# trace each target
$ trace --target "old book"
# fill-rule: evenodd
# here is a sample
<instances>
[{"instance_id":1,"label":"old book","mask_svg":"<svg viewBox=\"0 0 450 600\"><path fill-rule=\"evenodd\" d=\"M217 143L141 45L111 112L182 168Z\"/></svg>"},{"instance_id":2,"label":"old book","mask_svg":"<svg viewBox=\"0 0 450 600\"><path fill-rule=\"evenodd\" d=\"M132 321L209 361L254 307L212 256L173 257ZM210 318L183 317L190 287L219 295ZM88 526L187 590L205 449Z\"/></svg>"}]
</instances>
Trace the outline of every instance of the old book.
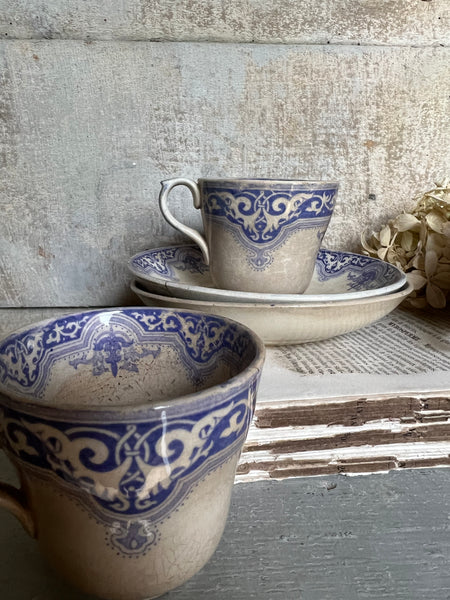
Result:
<instances>
[{"instance_id":1,"label":"old book","mask_svg":"<svg viewBox=\"0 0 450 600\"><path fill-rule=\"evenodd\" d=\"M446 465L450 462L450 314L448 310L429 313L421 313L398 309L380 321L357 331L324 341L294 346L268 347L254 419L240 461L237 480L338 472L355 473L405 467Z\"/></svg>"}]
</instances>

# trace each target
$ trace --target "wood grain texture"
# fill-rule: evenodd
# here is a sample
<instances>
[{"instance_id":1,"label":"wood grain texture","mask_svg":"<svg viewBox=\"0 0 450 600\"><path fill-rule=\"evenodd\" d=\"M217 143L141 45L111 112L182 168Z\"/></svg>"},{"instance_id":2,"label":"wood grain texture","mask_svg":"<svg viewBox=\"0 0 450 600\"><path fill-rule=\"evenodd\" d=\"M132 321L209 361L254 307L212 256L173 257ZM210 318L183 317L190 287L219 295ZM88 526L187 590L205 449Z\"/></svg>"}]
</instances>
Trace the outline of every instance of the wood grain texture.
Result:
<instances>
[{"instance_id":1,"label":"wood grain texture","mask_svg":"<svg viewBox=\"0 0 450 600\"><path fill-rule=\"evenodd\" d=\"M22 0L0 0L0 36L9 38L66 39L207 41L321 44L326 43L382 44L395 45L450 45L450 6L447 0L276 0L234 0L230 2L218 0L121 0L112 6L100 0L70 0L45 0L35 3Z\"/></svg>"},{"instance_id":2,"label":"wood grain texture","mask_svg":"<svg viewBox=\"0 0 450 600\"><path fill-rule=\"evenodd\" d=\"M450 577L445 566L450 556L449 528L445 518L447 512L442 492L448 485L449 471L422 470L385 475L348 478L336 476L296 479L276 484L258 483L236 487L229 521L222 543L213 559L197 577L178 590L168 595L167 599L187 600L200 597L241 600L265 598L272 600L327 600L394 599L398 600L447 599L450 591Z\"/></svg>"},{"instance_id":3,"label":"wood grain texture","mask_svg":"<svg viewBox=\"0 0 450 600\"><path fill-rule=\"evenodd\" d=\"M378 226L384 219L411 205L413 196L447 173L450 160L450 81L448 77L449 48L411 48L219 44L50 41L19 41L0 43L1 173L0 206L0 306L89 306L137 303L128 291L129 276L124 264L131 255L145 248L181 240L160 216L157 201L160 180L172 176L216 176L331 177L342 182L337 208L324 243L331 248L359 249L359 231L369 225ZM200 226L200 218L185 195L173 197L174 211L190 225Z\"/></svg>"},{"instance_id":4,"label":"wood grain texture","mask_svg":"<svg viewBox=\"0 0 450 600\"><path fill-rule=\"evenodd\" d=\"M62 309L54 308L33 308L29 309L15 308L6 308L0 309L0 339L6 336L10 333L29 326L40 321L48 319L56 318L65 314L74 313L83 309L66 307Z\"/></svg>"},{"instance_id":5,"label":"wood grain texture","mask_svg":"<svg viewBox=\"0 0 450 600\"><path fill-rule=\"evenodd\" d=\"M236 478L236 483L246 483L264 480L281 480L296 477L341 474L357 474L387 472L396 470L415 469L426 467L450 467L450 443L446 440L438 442L414 442L394 443L390 440L386 443L365 444L361 446L348 446L336 448L331 445L318 450L287 451L261 450L243 453L239 462ZM394 423L391 429L395 429Z\"/></svg>"},{"instance_id":6,"label":"wood grain texture","mask_svg":"<svg viewBox=\"0 0 450 600\"><path fill-rule=\"evenodd\" d=\"M385 474L350 477L335 475L235 485L228 522L221 542L215 554L203 570L183 586L164 596L165 600L191 600L202 598L210 600L362 600L424 600L447 600L450 593L450 574L447 567L450 559L450 543L447 499L450 471L446 469L424 469ZM65 585L46 566L38 551L36 543L29 538L12 516L2 511L0 521L3 542L0 546L0 597L10 600L95 600ZM0 472L14 478L0 455Z\"/></svg>"}]
</instances>

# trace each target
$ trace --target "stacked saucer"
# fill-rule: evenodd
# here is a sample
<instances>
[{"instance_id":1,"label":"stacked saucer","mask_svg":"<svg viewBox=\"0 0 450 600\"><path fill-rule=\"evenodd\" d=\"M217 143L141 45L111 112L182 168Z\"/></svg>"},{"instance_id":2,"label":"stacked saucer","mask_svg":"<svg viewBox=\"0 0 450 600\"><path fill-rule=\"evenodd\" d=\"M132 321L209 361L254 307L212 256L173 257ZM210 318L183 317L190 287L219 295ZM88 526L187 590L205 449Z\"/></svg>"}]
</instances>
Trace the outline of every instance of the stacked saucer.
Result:
<instances>
[{"instance_id":1,"label":"stacked saucer","mask_svg":"<svg viewBox=\"0 0 450 600\"><path fill-rule=\"evenodd\" d=\"M197 245L181 245L155 248L137 254L129 260L128 266L134 277L131 288L147 306L166 306L181 309L197 310L231 318L243 323L260 335L267 345L295 344L325 339L361 328L385 316L399 305L413 291L404 273L394 266L377 259L350 252L321 249L317 256L313 276L306 291L301 294L270 294L219 289L213 285L209 270Z\"/></svg>"}]
</instances>

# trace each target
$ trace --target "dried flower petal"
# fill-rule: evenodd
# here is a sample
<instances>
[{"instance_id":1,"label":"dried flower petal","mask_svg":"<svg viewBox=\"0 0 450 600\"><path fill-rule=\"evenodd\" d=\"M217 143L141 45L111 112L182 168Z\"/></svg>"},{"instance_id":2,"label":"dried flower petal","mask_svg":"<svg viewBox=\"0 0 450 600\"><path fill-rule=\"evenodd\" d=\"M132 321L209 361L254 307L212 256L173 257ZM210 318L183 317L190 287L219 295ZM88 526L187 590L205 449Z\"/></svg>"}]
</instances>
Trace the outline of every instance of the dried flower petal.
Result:
<instances>
[{"instance_id":1,"label":"dried flower petal","mask_svg":"<svg viewBox=\"0 0 450 600\"><path fill-rule=\"evenodd\" d=\"M446 307L448 297L450 303L450 178L446 178L416 200L413 210L401 214L392 219L377 232L373 232L369 235L366 231L361 237L361 243L364 253L370 256L376 256L404 270L413 284L414 290L407 299L409 304L422 309L428 305L438 308Z\"/></svg>"},{"instance_id":2,"label":"dried flower petal","mask_svg":"<svg viewBox=\"0 0 450 600\"><path fill-rule=\"evenodd\" d=\"M420 234L419 232L420 237L421 238L419 238L422 245L425 246L427 240L428 232L427 226L425 221L421 221L420 230Z\"/></svg>"},{"instance_id":3,"label":"dried flower petal","mask_svg":"<svg viewBox=\"0 0 450 600\"><path fill-rule=\"evenodd\" d=\"M415 290L419 290L424 287L427 283L427 278L422 274L418 271L414 271L407 274L408 283L409 282L413 285L414 289Z\"/></svg>"},{"instance_id":4,"label":"dried flower petal","mask_svg":"<svg viewBox=\"0 0 450 600\"><path fill-rule=\"evenodd\" d=\"M450 290L450 271L442 271L432 276L430 280L433 285L437 286L442 290Z\"/></svg>"},{"instance_id":5,"label":"dried flower petal","mask_svg":"<svg viewBox=\"0 0 450 600\"><path fill-rule=\"evenodd\" d=\"M397 216L392 222L393 227L397 229L400 233L408 230L415 231L419 231L420 227L420 221L412 214L405 213Z\"/></svg>"},{"instance_id":6,"label":"dried flower petal","mask_svg":"<svg viewBox=\"0 0 450 600\"><path fill-rule=\"evenodd\" d=\"M415 240L413 235L411 231L406 230L402 234L400 238L401 247L406 251L412 251L415 245Z\"/></svg>"},{"instance_id":7,"label":"dried flower petal","mask_svg":"<svg viewBox=\"0 0 450 600\"><path fill-rule=\"evenodd\" d=\"M430 232L427 238L426 247L427 253L432 251L438 253L436 254L441 254L442 248L445 243L443 236L433 232Z\"/></svg>"},{"instance_id":8,"label":"dried flower petal","mask_svg":"<svg viewBox=\"0 0 450 600\"><path fill-rule=\"evenodd\" d=\"M444 308L446 305L446 299L445 295L441 289L435 285L429 283L426 288L426 298L429 304L434 308Z\"/></svg>"},{"instance_id":9,"label":"dried flower petal","mask_svg":"<svg viewBox=\"0 0 450 600\"><path fill-rule=\"evenodd\" d=\"M385 260L386 256L387 256L388 248L384 247L383 247L379 249L376 254L377 254L378 258L382 259L380 260Z\"/></svg>"},{"instance_id":10,"label":"dried flower petal","mask_svg":"<svg viewBox=\"0 0 450 600\"><path fill-rule=\"evenodd\" d=\"M437 254L435 250L427 250L425 257L425 274L429 279L436 271L438 260Z\"/></svg>"},{"instance_id":11,"label":"dried flower petal","mask_svg":"<svg viewBox=\"0 0 450 600\"><path fill-rule=\"evenodd\" d=\"M385 225L383 229L380 232L380 241L382 245L383 246L387 246L390 244L391 238L391 230L389 225Z\"/></svg>"},{"instance_id":12,"label":"dried flower petal","mask_svg":"<svg viewBox=\"0 0 450 600\"><path fill-rule=\"evenodd\" d=\"M367 236L368 232L366 229L361 235L361 244L364 250L371 254L375 252L376 252L376 248L370 245L370 244L367 239Z\"/></svg>"},{"instance_id":13,"label":"dried flower petal","mask_svg":"<svg viewBox=\"0 0 450 600\"><path fill-rule=\"evenodd\" d=\"M412 268L424 271L425 267L424 262L424 258L422 254L416 254L414 258L408 266L408 268Z\"/></svg>"},{"instance_id":14,"label":"dried flower petal","mask_svg":"<svg viewBox=\"0 0 450 600\"><path fill-rule=\"evenodd\" d=\"M428 226L434 231L438 233L441 233L444 225L448 222L445 216L441 210L437 209L433 209L431 212L426 215L426 221Z\"/></svg>"},{"instance_id":15,"label":"dried flower petal","mask_svg":"<svg viewBox=\"0 0 450 600\"><path fill-rule=\"evenodd\" d=\"M444 224L442 228L442 235L446 237L446 238L450 238L450 222L448 222Z\"/></svg>"}]
</instances>

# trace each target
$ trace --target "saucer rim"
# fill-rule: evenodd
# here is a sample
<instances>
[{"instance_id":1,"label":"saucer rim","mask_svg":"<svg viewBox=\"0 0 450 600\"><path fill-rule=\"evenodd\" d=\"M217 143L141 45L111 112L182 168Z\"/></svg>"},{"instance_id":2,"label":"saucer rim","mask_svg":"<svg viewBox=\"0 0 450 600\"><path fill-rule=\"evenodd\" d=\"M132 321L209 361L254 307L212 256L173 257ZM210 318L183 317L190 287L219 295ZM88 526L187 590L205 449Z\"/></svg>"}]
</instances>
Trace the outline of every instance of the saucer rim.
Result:
<instances>
[{"instance_id":1,"label":"saucer rim","mask_svg":"<svg viewBox=\"0 0 450 600\"><path fill-rule=\"evenodd\" d=\"M251 303L215 302L166 296L146 291L136 287L133 281L129 286L145 306L167 306L177 309L194 310L227 317L243 323L260 337L266 346L294 345L325 340L361 329L385 317L402 303L413 290L412 282L407 282L402 290L387 295L340 302L308 303L292 305Z\"/></svg>"},{"instance_id":2,"label":"saucer rim","mask_svg":"<svg viewBox=\"0 0 450 600\"><path fill-rule=\"evenodd\" d=\"M398 291L404 287L407 282L407 275L393 264L387 263L398 274L398 281L375 289L325 294L266 294L254 292L235 291L212 287L172 282L163 277L145 274L136 269L132 262L149 252L165 250L182 247L189 248L196 248L196 244L180 243L149 248L133 255L127 262L127 266L134 278L139 280L149 292L154 292L154 287L158 287L159 292L163 286L167 295L171 297L184 298L193 300L230 302L237 303L242 302L246 304L255 303L267 304L272 303L289 304L319 303L324 302L352 300L382 296ZM375 262L385 262L380 259L344 250L333 250L325 248L320 249L368 258Z\"/></svg>"},{"instance_id":3,"label":"saucer rim","mask_svg":"<svg viewBox=\"0 0 450 600\"><path fill-rule=\"evenodd\" d=\"M294 309L311 308L326 308L337 305L342 306L358 306L382 302L392 301L398 298L407 297L414 289L413 284L407 280L402 288L393 292L378 296L339 300L329 300L321 302L300 302L296 304L285 305L287 303L265 302L254 303L248 302L225 302L217 300L205 300L164 295L164 294L139 288L136 284L138 280L133 280L130 284L130 288L135 294L158 299L171 301L179 303L184 303L201 305L205 307L205 312L208 307L220 306L225 307L256 309L264 310L281 308L285 309L290 308Z\"/></svg>"}]
</instances>

